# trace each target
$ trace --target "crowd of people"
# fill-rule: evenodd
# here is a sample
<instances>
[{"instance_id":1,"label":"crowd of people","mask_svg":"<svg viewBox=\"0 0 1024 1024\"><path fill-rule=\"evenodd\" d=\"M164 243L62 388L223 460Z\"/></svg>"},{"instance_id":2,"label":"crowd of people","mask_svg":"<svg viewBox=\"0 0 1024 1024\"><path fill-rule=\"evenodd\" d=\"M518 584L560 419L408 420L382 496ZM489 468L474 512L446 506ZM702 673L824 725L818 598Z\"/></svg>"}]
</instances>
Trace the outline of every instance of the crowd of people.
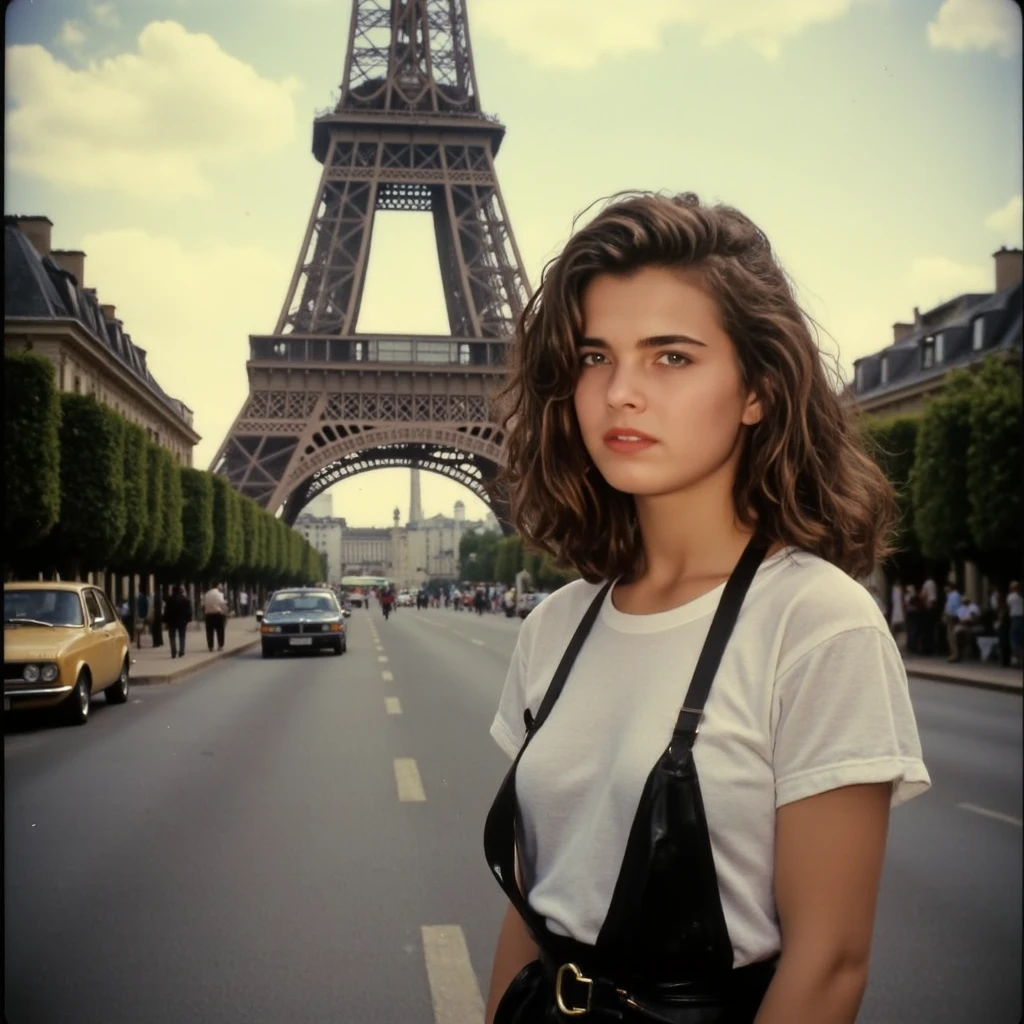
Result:
<instances>
[{"instance_id":1,"label":"crowd of people","mask_svg":"<svg viewBox=\"0 0 1024 1024\"><path fill-rule=\"evenodd\" d=\"M888 612L889 621L894 634L905 634L907 653L922 656L945 655L950 662L958 662L976 652L982 657L990 651L997 653L1003 667L1020 667L1024 658L1024 599L1017 581L1011 582L1007 588L996 587L983 607L961 592L955 583L947 581L941 594L936 580L929 576L919 585L896 580L891 591ZM996 642L991 645L983 643L988 637Z\"/></svg>"}]
</instances>

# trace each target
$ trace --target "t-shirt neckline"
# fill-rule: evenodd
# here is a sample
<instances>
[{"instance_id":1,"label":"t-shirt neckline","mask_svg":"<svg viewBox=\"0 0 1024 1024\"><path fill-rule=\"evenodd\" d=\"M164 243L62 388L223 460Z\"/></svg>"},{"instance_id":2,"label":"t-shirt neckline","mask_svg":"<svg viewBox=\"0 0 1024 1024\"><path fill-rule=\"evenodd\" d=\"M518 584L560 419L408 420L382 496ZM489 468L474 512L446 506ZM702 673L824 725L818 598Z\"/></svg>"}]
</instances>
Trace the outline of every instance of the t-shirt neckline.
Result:
<instances>
[{"instance_id":1,"label":"t-shirt neckline","mask_svg":"<svg viewBox=\"0 0 1024 1024\"><path fill-rule=\"evenodd\" d=\"M660 612L637 614L622 612L614 606L613 595L620 580L616 580L605 599L601 611L601 620L616 631L628 633L652 633L672 629L712 614L717 607L725 587L724 582L702 595L674 608ZM784 547L773 555L763 560L758 569L752 586L757 584L758 578L764 570L797 550L791 547Z\"/></svg>"}]
</instances>

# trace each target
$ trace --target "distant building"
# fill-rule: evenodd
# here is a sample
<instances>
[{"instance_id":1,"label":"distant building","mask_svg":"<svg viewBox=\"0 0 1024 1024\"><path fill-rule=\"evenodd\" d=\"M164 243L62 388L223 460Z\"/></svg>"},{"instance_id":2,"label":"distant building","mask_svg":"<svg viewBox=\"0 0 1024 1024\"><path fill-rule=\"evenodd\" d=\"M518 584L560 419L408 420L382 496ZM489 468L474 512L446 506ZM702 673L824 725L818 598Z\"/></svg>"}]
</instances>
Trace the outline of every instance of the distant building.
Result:
<instances>
[{"instance_id":1,"label":"distant building","mask_svg":"<svg viewBox=\"0 0 1024 1024\"><path fill-rule=\"evenodd\" d=\"M147 366L146 351L134 343L115 315L115 306L100 303L95 290L84 286L85 254L79 251L54 250L51 246L52 222L44 216L5 216L5 285L4 352L30 350L48 358L55 368L58 390L92 395L130 421L142 426L153 441L168 449L180 464L192 466L194 447L201 439L194 429L192 410L162 390Z\"/></svg>"},{"instance_id":2,"label":"distant building","mask_svg":"<svg viewBox=\"0 0 1024 1024\"><path fill-rule=\"evenodd\" d=\"M315 496L303 510L304 513L313 516L323 518L331 518L334 516L333 507L333 495L328 489Z\"/></svg>"},{"instance_id":3,"label":"distant building","mask_svg":"<svg viewBox=\"0 0 1024 1024\"><path fill-rule=\"evenodd\" d=\"M343 533L343 559L345 570L344 575L357 576L381 576L393 578L393 558L392 554L393 530L388 528L350 528L346 526Z\"/></svg>"},{"instance_id":4,"label":"distant building","mask_svg":"<svg viewBox=\"0 0 1024 1024\"><path fill-rule=\"evenodd\" d=\"M344 520L331 516L317 516L305 510L296 518L294 527L316 550L327 557L327 583L333 585L340 584L345 571L344 550Z\"/></svg>"},{"instance_id":5,"label":"distant building","mask_svg":"<svg viewBox=\"0 0 1024 1024\"><path fill-rule=\"evenodd\" d=\"M978 364L993 352L1019 362L1022 348L1022 278L1024 274L1024 253L1019 249L1001 248L994 256L994 292L962 294L924 313L915 307L913 322L893 324L893 341L888 347L854 362L854 381L845 394L866 412L877 415L912 415L922 412L926 398L940 391L950 370Z\"/></svg>"}]
</instances>

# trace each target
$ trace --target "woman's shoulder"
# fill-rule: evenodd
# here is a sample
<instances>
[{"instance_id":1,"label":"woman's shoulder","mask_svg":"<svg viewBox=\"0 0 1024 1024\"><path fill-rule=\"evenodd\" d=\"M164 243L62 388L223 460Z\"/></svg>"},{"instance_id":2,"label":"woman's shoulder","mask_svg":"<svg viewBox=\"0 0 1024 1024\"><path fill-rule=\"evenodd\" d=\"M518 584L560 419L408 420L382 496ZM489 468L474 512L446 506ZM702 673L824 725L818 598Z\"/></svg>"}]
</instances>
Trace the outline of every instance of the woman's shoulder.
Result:
<instances>
[{"instance_id":1,"label":"woman's shoulder","mask_svg":"<svg viewBox=\"0 0 1024 1024\"><path fill-rule=\"evenodd\" d=\"M523 622L521 634L522 641L532 646L540 639L554 635L562 639L563 644L569 640L566 630L571 634L589 606L605 584L591 583L578 579L561 587L542 600L530 613Z\"/></svg>"},{"instance_id":2,"label":"woman's shoulder","mask_svg":"<svg viewBox=\"0 0 1024 1024\"><path fill-rule=\"evenodd\" d=\"M831 638L858 629L879 630L889 636L888 626L874 598L866 586L835 565L809 552L791 549L782 554L766 575L765 585L752 593L754 607L759 606L787 641L788 654L795 655Z\"/></svg>"}]
</instances>

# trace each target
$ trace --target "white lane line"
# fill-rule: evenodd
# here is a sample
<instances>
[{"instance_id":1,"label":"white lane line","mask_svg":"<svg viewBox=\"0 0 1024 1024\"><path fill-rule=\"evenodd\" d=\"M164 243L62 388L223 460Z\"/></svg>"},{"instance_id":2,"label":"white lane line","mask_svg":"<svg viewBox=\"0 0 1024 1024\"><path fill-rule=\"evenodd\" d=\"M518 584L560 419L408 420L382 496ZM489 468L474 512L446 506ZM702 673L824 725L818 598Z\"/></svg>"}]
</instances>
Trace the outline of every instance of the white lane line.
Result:
<instances>
[{"instance_id":1,"label":"white lane line","mask_svg":"<svg viewBox=\"0 0 1024 1024\"><path fill-rule=\"evenodd\" d=\"M394 676L392 672L388 670L382 670L382 680L385 682L394 682Z\"/></svg>"},{"instance_id":2,"label":"white lane line","mask_svg":"<svg viewBox=\"0 0 1024 1024\"><path fill-rule=\"evenodd\" d=\"M483 1001L471 963L465 937L461 927L454 925L422 926L423 947L436 1024L482 1024L484 1013Z\"/></svg>"},{"instance_id":3,"label":"white lane line","mask_svg":"<svg viewBox=\"0 0 1024 1024\"><path fill-rule=\"evenodd\" d=\"M1024 822L1019 818L1006 814L969 803L958 803L957 806L961 809L976 814L1004 822L1015 826L1019 828L1024 827Z\"/></svg>"},{"instance_id":4,"label":"white lane line","mask_svg":"<svg viewBox=\"0 0 1024 1024\"><path fill-rule=\"evenodd\" d=\"M481 646L485 646L485 642L481 640L473 638L471 642L476 645Z\"/></svg>"},{"instance_id":5,"label":"white lane line","mask_svg":"<svg viewBox=\"0 0 1024 1024\"><path fill-rule=\"evenodd\" d=\"M383 655L379 655L378 658L378 662L383 663L387 663L388 661L388 657Z\"/></svg>"},{"instance_id":6,"label":"white lane line","mask_svg":"<svg viewBox=\"0 0 1024 1024\"><path fill-rule=\"evenodd\" d=\"M409 758L398 758L393 761L398 790L398 794L400 802L424 802L426 799L416 761Z\"/></svg>"},{"instance_id":7,"label":"white lane line","mask_svg":"<svg viewBox=\"0 0 1024 1024\"><path fill-rule=\"evenodd\" d=\"M452 628L452 632L456 635L465 638L467 634L465 634L459 630Z\"/></svg>"},{"instance_id":8,"label":"white lane line","mask_svg":"<svg viewBox=\"0 0 1024 1024\"><path fill-rule=\"evenodd\" d=\"M392 715L398 715L402 714L402 711L399 698L395 697L389 697L385 699L386 713Z\"/></svg>"}]
</instances>

